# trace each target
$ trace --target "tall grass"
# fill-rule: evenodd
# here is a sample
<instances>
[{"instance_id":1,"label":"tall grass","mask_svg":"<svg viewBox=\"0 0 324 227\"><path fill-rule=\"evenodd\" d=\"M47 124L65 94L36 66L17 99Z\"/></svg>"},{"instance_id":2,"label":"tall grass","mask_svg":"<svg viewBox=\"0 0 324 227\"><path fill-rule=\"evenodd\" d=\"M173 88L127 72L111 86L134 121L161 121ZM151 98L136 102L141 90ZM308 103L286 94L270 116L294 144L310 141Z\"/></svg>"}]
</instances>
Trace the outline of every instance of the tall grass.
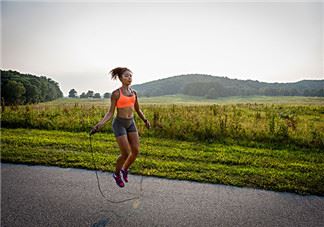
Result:
<instances>
[{"instance_id":1,"label":"tall grass","mask_svg":"<svg viewBox=\"0 0 324 227\"><path fill-rule=\"evenodd\" d=\"M141 109L152 124L152 129L147 132L143 123L135 113L135 119L140 135L144 133L149 133L153 136L183 140L192 141L197 140L207 142L237 142L245 144L252 144L258 142L262 143L295 145L301 147L324 148L324 106L320 105L258 104L242 103L241 104L211 105L159 105L155 104L141 105ZM102 104L80 103L76 102L67 104L63 102L56 105L46 105L42 104L34 105L5 107L2 111L1 120L2 127L11 128L28 128L71 131L76 132L89 131L105 114L110 106L108 102L106 106ZM107 123L101 131L112 133L111 123Z\"/></svg>"}]
</instances>

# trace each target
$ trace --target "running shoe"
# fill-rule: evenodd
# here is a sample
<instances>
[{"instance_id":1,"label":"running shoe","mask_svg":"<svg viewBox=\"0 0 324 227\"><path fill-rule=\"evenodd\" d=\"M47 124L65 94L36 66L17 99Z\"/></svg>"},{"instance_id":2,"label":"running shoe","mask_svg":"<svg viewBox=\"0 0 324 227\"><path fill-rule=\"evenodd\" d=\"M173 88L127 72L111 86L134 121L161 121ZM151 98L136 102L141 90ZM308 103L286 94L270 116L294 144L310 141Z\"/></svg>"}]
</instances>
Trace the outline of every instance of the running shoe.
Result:
<instances>
[{"instance_id":1,"label":"running shoe","mask_svg":"<svg viewBox=\"0 0 324 227\"><path fill-rule=\"evenodd\" d=\"M128 170L121 169L121 170L123 177L124 180L127 184L128 180Z\"/></svg>"},{"instance_id":2,"label":"running shoe","mask_svg":"<svg viewBox=\"0 0 324 227\"><path fill-rule=\"evenodd\" d=\"M119 176L114 173L113 174L113 178L115 179L116 183L119 187L124 187L124 182L122 180L120 174Z\"/></svg>"}]
</instances>

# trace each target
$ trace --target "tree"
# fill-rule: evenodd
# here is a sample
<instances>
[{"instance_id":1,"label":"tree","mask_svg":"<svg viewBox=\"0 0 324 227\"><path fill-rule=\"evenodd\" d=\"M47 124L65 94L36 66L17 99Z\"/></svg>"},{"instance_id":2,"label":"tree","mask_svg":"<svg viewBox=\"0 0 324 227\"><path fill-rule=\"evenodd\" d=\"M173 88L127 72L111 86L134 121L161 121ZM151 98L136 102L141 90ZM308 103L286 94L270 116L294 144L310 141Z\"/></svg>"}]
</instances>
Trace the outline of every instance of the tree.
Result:
<instances>
[{"instance_id":1,"label":"tree","mask_svg":"<svg viewBox=\"0 0 324 227\"><path fill-rule=\"evenodd\" d=\"M30 83L26 83L24 86L26 90L25 95L27 104L28 103L38 103L40 100L40 90L34 85Z\"/></svg>"},{"instance_id":2,"label":"tree","mask_svg":"<svg viewBox=\"0 0 324 227\"><path fill-rule=\"evenodd\" d=\"M72 98L76 98L77 92L74 88L70 90L69 93L69 97Z\"/></svg>"},{"instance_id":3,"label":"tree","mask_svg":"<svg viewBox=\"0 0 324 227\"><path fill-rule=\"evenodd\" d=\"M25 97L23 95L25 94L26 90L22 83L21 82L17 82L13 80L9 80L4 86L3 89L4 97L6 97L5 102L7 104L21 104L25 101Z\"/></svg>"},{"instance_id":4,"label":"tree","mask_svg":"<svg viewBox=\"0 0 324 227\"><path fill-rule=\"evenodd\" d=\"M87 98L87 94L86 96L85 92L81 92L83 93L80 95L80 98Z\"/></svg>"},{"instance_id":5,"label":"tree","mask_svg":"<svg viewBox=\"0 0 324 227\"><path fill-rule=\"evenodd\" d=\"M93 97L94 98L101 98L100 93L95 93Z\"/></svg>"},{"instance_id":6,"label":"tree","mask_svg":"<svg viewBox=\"0 0 324 227\"><path fill-rule=\"evenodd\" d=\"M86 95L88 97L93 97L94 93L93 91L89 90L88 91Z\"/></svg>"},{"instance_id":7,"label":"tree","mask_svg":"<svg viewBox=\"0 0 324 227\"><path fill-rule=\"evenodd\" d=\"M0 70L1 74L1 94L3 99L4 97L5 102L13 104L14 103L20 104L35 103L42 101L49 101L58 98L63 97L63 93L59 88L58 83L50 79L43 76L39 77L29 74L22 74L16 71L8 70L9 71Z\"/></svg>"},{"instance_id":8,"label":"tree","mask_svg":"<svg viewBox=\"0 0 324 227\"><path fill-rule=\"evenodd\" d=\"M48 91L48 89L46 77L42 76L40 78L40 85L41 97L41 101L47 101L45 100L46 94Z\"/></svg>"},{"instance_id":9,"label":"tree","mask_svg":"<svg viewBox=\"0 0 324 227\"><path fill-rule=\"evenodd\" d=\"M111 96L112 95L108 92L107 92L105 93L104 94L104 98L110 98Z\"/></svg>"}]
</instances>

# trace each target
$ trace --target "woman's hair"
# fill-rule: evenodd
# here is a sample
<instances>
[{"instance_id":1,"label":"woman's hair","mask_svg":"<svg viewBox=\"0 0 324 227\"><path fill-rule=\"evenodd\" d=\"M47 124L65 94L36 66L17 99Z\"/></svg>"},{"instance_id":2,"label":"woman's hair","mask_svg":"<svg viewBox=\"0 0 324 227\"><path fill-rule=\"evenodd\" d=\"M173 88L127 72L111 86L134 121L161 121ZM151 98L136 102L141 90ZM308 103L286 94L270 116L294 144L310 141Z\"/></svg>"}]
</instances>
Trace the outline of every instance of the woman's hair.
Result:
<instances>
[{"instance_id":1,"label":"woman's hair","mask_svg":"<svg viewBox=\"0 0 324 227\"><path fill-rule=\"evenodd\" d=\"M118 67L113 69L108 73L111 74L113 80L114 78L116 81L118 75L119 78L121 78L123 73L126 71L128 71L132 73L132 71L125 67Z\"/></svg>"}]
</instances>

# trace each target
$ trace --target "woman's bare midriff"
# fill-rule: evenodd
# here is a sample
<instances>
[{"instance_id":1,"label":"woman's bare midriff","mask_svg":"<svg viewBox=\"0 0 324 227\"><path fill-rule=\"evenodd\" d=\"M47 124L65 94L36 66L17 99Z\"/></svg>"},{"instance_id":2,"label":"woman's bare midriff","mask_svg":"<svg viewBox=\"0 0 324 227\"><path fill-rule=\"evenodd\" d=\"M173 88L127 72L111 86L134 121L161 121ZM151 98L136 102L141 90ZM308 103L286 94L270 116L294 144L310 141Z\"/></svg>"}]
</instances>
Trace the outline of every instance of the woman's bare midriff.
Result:
<instances>
[{"instance_id":1,"label":"woman's bare midriff","mask_svg":"<svg viewBox=\"0 0 324 227\"><path fill-rule=\"evenodd\" d=\"M117 117L123 118L127 118L129 119L133 117L133 115L134 107L126 107L124 108L117 108Z\"/></svg>"}]
</instances>

